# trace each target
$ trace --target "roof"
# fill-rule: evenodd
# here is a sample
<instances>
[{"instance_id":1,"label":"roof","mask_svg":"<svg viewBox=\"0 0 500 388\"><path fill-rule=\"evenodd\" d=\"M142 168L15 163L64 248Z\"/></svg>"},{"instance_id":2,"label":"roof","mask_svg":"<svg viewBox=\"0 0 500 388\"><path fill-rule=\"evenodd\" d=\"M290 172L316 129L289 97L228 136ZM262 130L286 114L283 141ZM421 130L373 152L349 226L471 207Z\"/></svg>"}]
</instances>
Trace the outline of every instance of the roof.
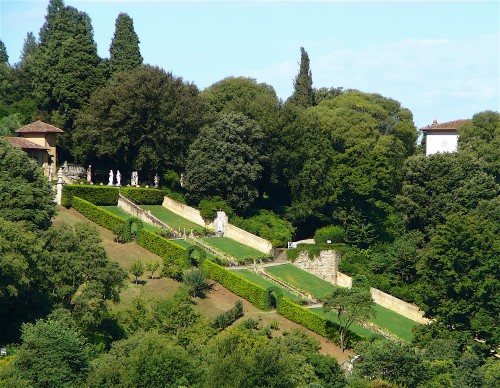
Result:
<instances>
[{"instance_id":1,"label":"roof","mask_svg":"<svg viewBox=\"0 0 500 388\"><path fill-rule=\"evenodd\" d=\"M64 133L64 131L56 127L49 124L43 122L39 120L33 123L27 125L15 131L18 133Z\"/></svg>"},{"instance_id":2,"label":"roof","mask_svg":"<svg viewBox=\"0 0 500 388\"><path fill-rule=\"evenodd\" d=\"M30 141L24 138L20 137L10 137L4 136L3 138L8 142L15 147L23 149L32 149L49 150L49 148L43 146Z\"/></svg>"},{"instance_id":3,"label":"roof","mask_svg":"<svg viewBox=\"0 0 500 388\"><path fill-rule=\"evenodd\" d=\"M469 119L459 119L461 120L456 120L438 124L436 119L433 124L419 129L422 131L455 131L461 126L466 123L470 121Z\"/></svg>"}]
</instances>

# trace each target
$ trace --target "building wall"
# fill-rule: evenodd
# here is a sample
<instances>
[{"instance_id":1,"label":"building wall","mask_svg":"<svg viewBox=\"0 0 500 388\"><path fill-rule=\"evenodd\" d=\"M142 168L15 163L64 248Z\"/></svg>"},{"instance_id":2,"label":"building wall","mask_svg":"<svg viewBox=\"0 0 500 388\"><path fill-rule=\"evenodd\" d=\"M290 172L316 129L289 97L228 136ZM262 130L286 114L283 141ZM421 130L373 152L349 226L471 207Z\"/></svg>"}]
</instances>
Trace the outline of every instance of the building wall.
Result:
<instances>
[{"instance_id":1,"label":"building wall","mask_svg":"<svg viewBox=\"0 0 500 388\"><path fill-rule=\"evenodd\" d=\"M458 143L458 135L456 132L444 131L435 131L431 132L427 132L426 139L426 156L433 154L440 153L451 153L457 151Z\"/></svg>"}]
</instances>

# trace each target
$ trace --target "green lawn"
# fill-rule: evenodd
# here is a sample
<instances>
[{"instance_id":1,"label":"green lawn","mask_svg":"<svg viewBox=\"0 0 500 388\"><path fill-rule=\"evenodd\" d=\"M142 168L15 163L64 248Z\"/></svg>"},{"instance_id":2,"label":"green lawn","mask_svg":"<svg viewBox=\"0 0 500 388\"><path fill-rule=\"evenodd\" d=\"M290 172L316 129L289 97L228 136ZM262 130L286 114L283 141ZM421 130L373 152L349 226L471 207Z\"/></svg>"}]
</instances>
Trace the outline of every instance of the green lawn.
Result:
<instances>
[{"instance_id":1,"label":"green lawn","mask_svg":"<svg viewBox=\"0 0 500 388\"><path fill-rule=\"evenodd\" d=\"M313 297L317 299L322 297L327 293L331 292L336 289L336 286L322 279L296 267L291 264L285 264L277 266L267 267L266 266L265 271L278 278L293 287L305 293L311 293Z\"/></svg>"},{"instance_id":2,"label":"green lawn","mask_svg":"<svg viewBox=\"0 0 500 388\"><path fill-rule=\"evenodd\" d=\"M99 207L104 209L121 218L126 219L132 216L132 215L126 212L122 209L117 206L99 206ZM143 221L144 229L154 232L158 232L162 230L162 229L150 224L144 222Z\"/></svg>"},{"instance_id":3,"label":"green lawn","mask_svg":"<svg viewBox=\"0 0 500 388\"><path fill-rule=\"evenodd\" d=\"M293 301L297 301L301 299L298 295L293 294L285 289L272 282L250 270L238 270L234 272L258 285L259 285L267 289L272 286L280 288L283 292L284 297Z\"/></svg>"},{"instance_id":4,"label":"green lawn","mask_svg":"<svg viewBox=\"0 0 500 388\"><path fill-rule=\"evenodd\" d=\"M375 304L375 308L376 314L375 318L372 318L371 321L380 327L396 335L400 338L406 341L410 342L412 339L412 330L414 326L419 324L412 320L394 312L393 311L379 305Z\"/></svg>"},{"instance_id":5,"label":"green lawn","mask_svg":"<svg viewBox=\"0 0 500 388\"><path fill-rule=\"evenodd\" d=\"M360 326L355 323L354 323L350 326L350 330L355 333L363 337L368 339L373 338L382 338L382 336ZM330 312L325 312L322 307L318 308L315 308L311 309L313 312L321 316L323 316L336 323L338 323L338 320L335 314Z\"/></svg>"},{"instance_id":6,"label":"green lawn","mask_svg":"<svg viewBox=\"0 0 500 388\"><path fill-rule=\"evenodd\" d=\"M181 246L185 248L188 248L192 246L194 244L186 240L178 239L174 239L176 240L172 240L172 241ZM213 254L207 251L205 251L206 253L206 258L207 258L211 259L215 257ZM202 247L199 248L203 249Z\"/></svg>"},{"instance_id":7,"label":"green lawn","mask_svg":"<svg viewBox=\"0 0 500 388\"><path fill-rule=\"evenodd\" d=\"M255 249L228 238L226 237L207 237L202 239L216 249L220 251L228 254L234 257L238 260L244 260L250 258L259 258L265 256L265 254Z\"/></svg>"},{"instance_id":8,"label":"green lawn","mask_svg":"<svg viewBox=\"0 0 500 388\"><path fill-rule=\"evenodd\" d=\"M173 228L182 232L185 228L188 234L192 229L195 231L203 231L205 228L180 216L172 212L164 207L160 205L140 205L145 210L149 210L156 217L168 225Z\"/></svg>"}]
</instances>

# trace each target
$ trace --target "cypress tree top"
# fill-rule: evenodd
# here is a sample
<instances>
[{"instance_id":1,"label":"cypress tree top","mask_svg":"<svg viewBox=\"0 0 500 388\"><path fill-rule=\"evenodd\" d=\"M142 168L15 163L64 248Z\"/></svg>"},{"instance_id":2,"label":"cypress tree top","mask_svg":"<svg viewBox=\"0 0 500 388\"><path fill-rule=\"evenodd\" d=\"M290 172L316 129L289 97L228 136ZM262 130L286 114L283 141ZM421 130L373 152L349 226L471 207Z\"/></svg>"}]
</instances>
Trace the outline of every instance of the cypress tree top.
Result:
<instances>
[{"instance_id":1,"label":"cypress tree top","mask_svg":"<svg viewBox=\"0 0 500 388\"><path fill-rule=\"evenodd\" d=\"M143 59L140 53L139 44L140 42L138 37L134 30L133 21L128 14L120 13L116 19L115 28L115 33L110 46L110 63L112 72L125 71L129 71L141 65L143 61Z\"/></svg>"},{"instance_id":2,"label":"cypress tree top","mask_svg":"<svg viewBox=\"0 0 500 388\"><path fill-rule=\"evenodd\" d=\"M301 47L301 57L300 68L299 73L295 79L294 84L294 92L290 100L297 105L304 108L309 107L314 105L314 94L312 86L313 83L312 78L312 74L310 68L310 63L309 58L307 53L303 47Z\"/></svg>"}]
</instances>

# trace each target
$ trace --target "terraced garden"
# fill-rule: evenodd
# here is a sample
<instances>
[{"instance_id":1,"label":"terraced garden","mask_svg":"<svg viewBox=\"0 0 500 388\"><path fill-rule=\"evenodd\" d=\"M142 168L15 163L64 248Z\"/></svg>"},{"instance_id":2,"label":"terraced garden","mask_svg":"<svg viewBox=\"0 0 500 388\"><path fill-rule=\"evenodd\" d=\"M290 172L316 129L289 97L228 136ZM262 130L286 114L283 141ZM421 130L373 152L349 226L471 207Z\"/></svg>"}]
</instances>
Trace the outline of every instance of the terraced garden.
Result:
<instances>
[{"instance_id":1,"label":"terraced garden","mask_svg":"<svg viewBox=\"0 0 500 388\"><path fill-rule=\"evenodd\" d=\"M293 294L287 290L281 287L261 276L252 271L248 270L237 270L236 273L250 281L267 289L267 288L272 287L276 287L280 288L283 292L283 296L293 301L298 301L302 299L297 295Z\"/></svg>"},{"instance_id":2,"label":"terraced garden","mask_svg":"<svg viewBox=\"0 0 500 388\"><path fill-rule=\"evenodd\" d=\"M290 264L285 264L279 266L267 267L265 270L272 275L280 279L291 286L304 292L310 292L314 298L321 298L325 293L332 292L336 286L313 275ZM412 329L417 323L393 311L376 304L375 305L375 317L370 319L371 322L404 340L409 341L412 339Z\"/></svg>"},{"instance_id":3,"label":"terraced garden","mask_svg":"<svg viewBox=\"0 0 500 388\"><path fill-rule=\"evenodd\" d=\"M122 209L117 206L98 206L101 208L106 210L115 215L124 219L131 217L131 214L130 214L126 212ZM144 222L143 224L145 229L154 232L160 232L162 229L150 224Z\"/></svg>"},{"instance_id":4,"label":"terraced garden","mask_svg":"<svg viewBox=\"0 0 500 388\"><path fill-rule=\"evenodd\" d=\"M186 233L189 233L193 228L193 231L202 232L204 229L204 227L199 225L184 218L172 212L164 207L160 205L139 205L145 210L149 210L156 217L174 229L182 231L186 228Z\"/></svg>"}]
</instances>

